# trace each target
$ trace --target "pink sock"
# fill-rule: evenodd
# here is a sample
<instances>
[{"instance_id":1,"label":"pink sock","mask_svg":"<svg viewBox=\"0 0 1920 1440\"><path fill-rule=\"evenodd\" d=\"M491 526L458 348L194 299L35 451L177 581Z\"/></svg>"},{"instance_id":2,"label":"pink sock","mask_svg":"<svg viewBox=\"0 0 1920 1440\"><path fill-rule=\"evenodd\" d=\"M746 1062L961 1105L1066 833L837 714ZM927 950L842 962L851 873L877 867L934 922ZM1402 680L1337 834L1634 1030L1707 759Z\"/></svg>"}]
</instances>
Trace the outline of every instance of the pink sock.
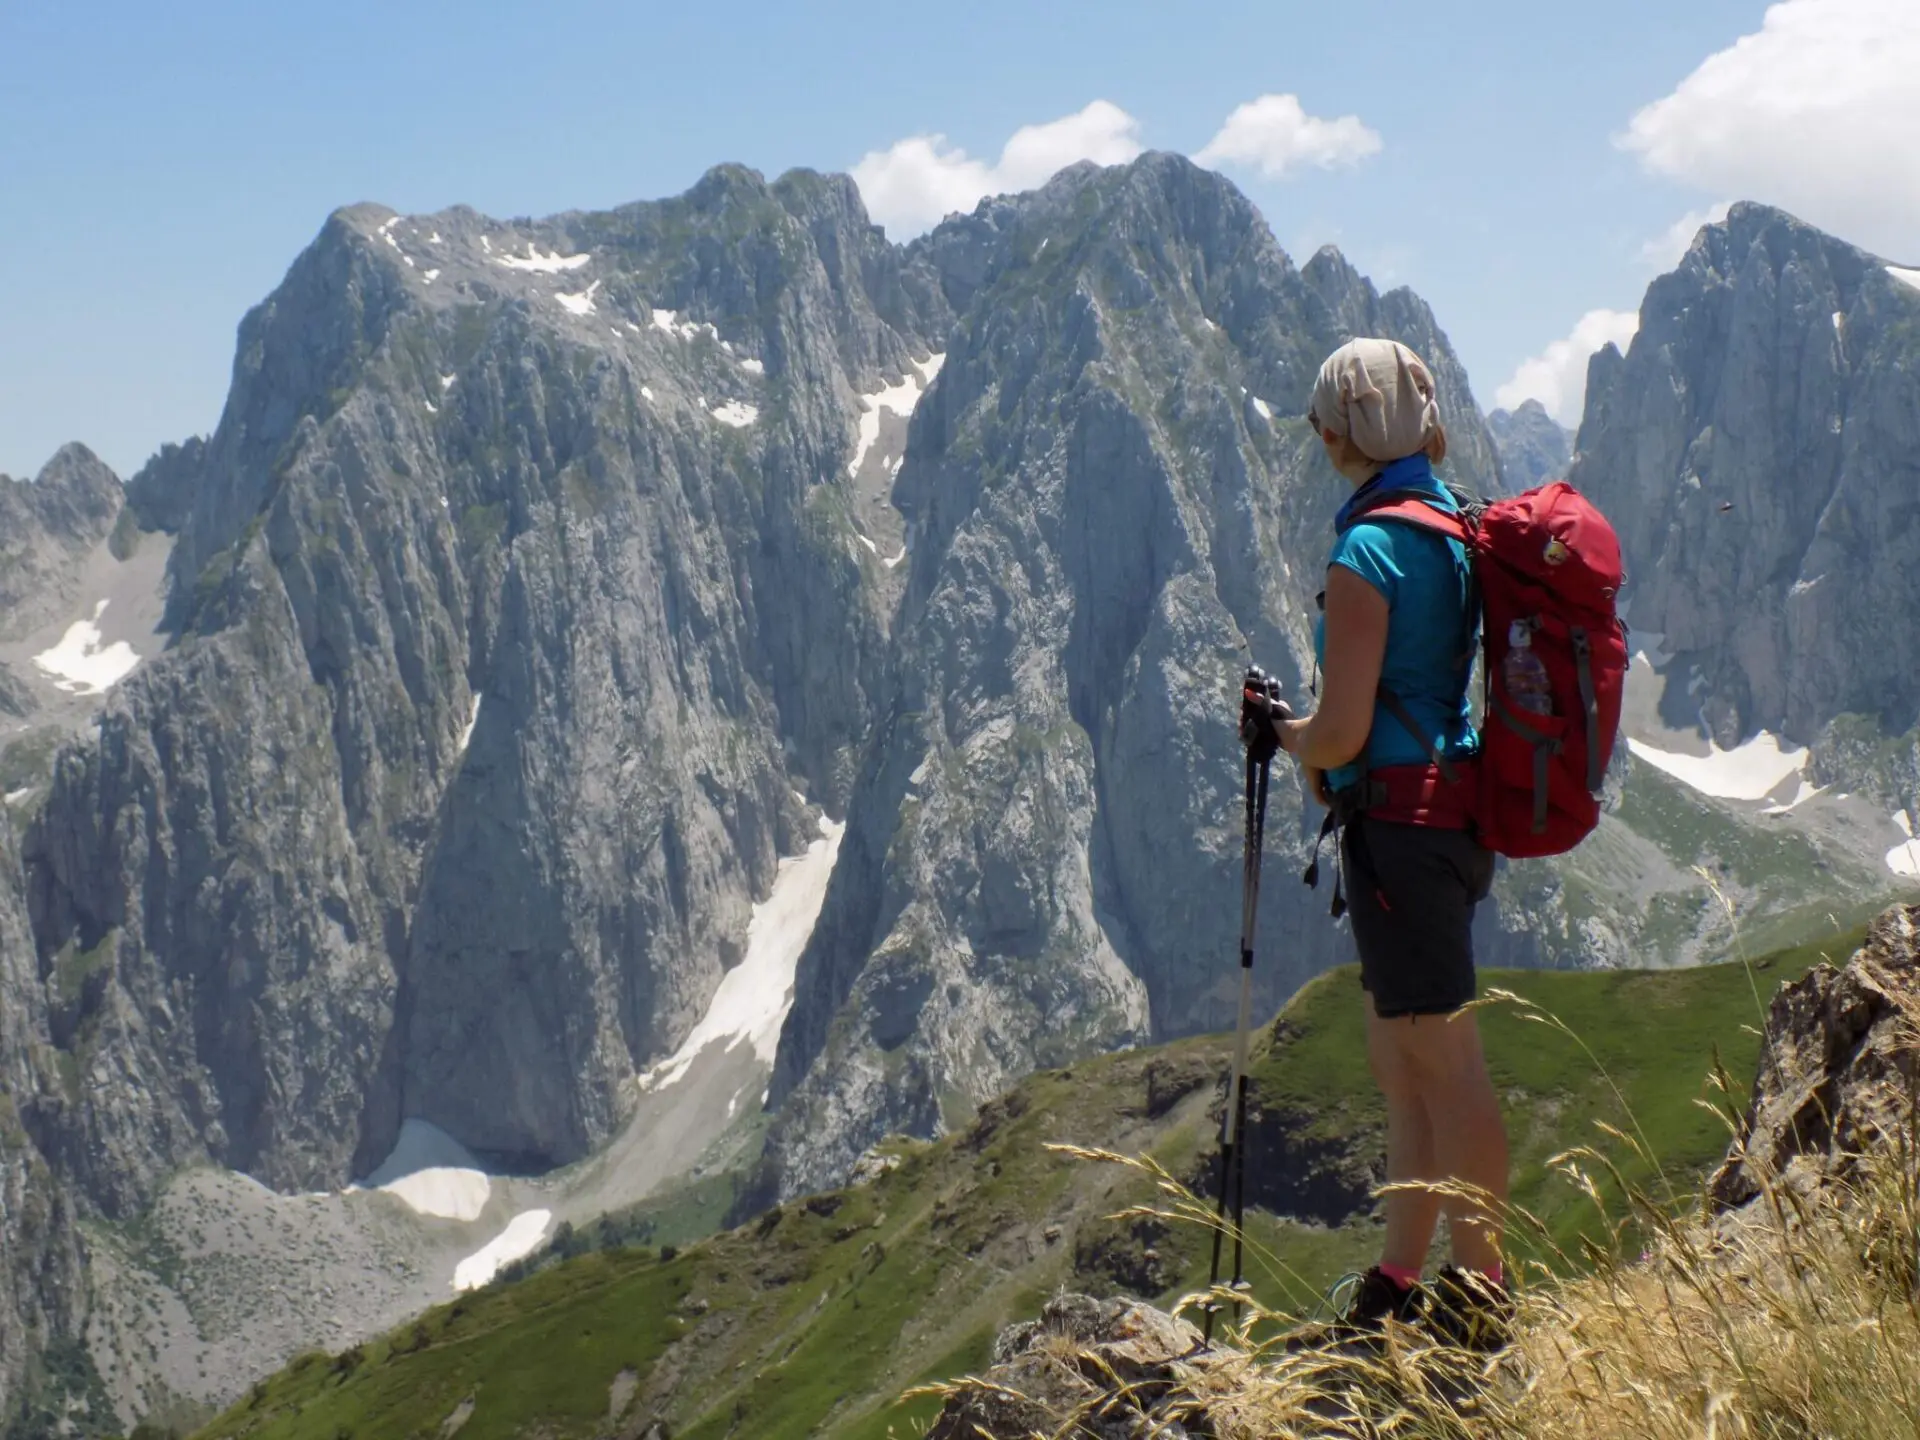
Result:
<instances>
[{"instance_id":1,"label":"pink sock","mask_svg":"<svg viewBox=\"0 0 1920 1440\"><path fill-rule=\"evenodd\" d=\"M1410 1289L1420 1280L1420 1269L1381 1263L1378 1267L1381 1272L1403 1290Z\"/></svg>"}]
</instances>

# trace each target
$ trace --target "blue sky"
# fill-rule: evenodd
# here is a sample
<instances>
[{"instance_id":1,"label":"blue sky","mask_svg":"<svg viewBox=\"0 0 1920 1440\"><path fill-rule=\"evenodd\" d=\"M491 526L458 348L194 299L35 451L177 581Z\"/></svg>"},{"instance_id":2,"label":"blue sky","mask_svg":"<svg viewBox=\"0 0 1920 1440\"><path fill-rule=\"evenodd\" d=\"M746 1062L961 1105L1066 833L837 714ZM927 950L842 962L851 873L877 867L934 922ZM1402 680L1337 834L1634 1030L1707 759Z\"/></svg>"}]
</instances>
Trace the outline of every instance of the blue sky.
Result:
<instances>
[{"instance_id":1,"label":"blue sky","mask_svg":"<svg viewBox=\"0 0 1920 1440\"><path fill-rule=\"evenodd\" d=\"M1868 245L1920 235L1920 199L1886 205L1884 190L1920 197L1920 161L1848 182L1809 170L1778 100L1815 107L1840 137L1875 116L1911 125L1916 0L1789 0L1769 16L1758 0L1622 0L1579 8L1516 0L1379 0L1360 8L1288 3L1067 3L683 5L332 0L327 5L24 0L0 7L0 471L31 475L64 440L82 439L127 475L162 441L212 429L223 403L238 318L268 293L334 206L371 199L414 213L461 201L498 216L598 207L682 191L714 162L738 160L772 175L796 164L927 182L939 196L1022 171L993 169L1020 128L1081 114L1080 127L1039 133L1041 142L1172 149L1208 156L1251 195L1297 260L1331 240L1383 285L1410 283L1434 305L1486 408L1531 357L1541 394L1583 369L1583 347L1624 331L1648 279L1685 248L1665 233L1727 198L1769 198ZM1292 97L1298 108L1250 112L1235 145L1215 141L1230 113L1263 97ZM1864 83L1876 112L1827 114Z\"/></svg>"}]
</instances>

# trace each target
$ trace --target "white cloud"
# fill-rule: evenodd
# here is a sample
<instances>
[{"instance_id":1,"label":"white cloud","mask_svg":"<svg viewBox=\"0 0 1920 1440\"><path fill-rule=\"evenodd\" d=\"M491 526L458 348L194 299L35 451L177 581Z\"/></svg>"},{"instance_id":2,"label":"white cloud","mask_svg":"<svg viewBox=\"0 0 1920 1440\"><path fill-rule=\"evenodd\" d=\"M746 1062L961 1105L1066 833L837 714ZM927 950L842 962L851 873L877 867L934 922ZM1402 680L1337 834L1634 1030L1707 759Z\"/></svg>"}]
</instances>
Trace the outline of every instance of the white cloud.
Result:
<instances>
[{"instance_id":1,"label":"white cloud","mask_svg":"<svg viewBox=\"0 0 1920 1440\"><path fill-rule=\"evenodd\" d=\"M1558 422L1569 427L1578 426L1584 407L1586 375L1589 358L1610 341L1624 350L1638 329L1637 313L1598 309L1583 315L1567 338L1551 342L1542 353L1523 362L1509 380L1495 391L1495 404L1511 411L1527 399L1537 399Z\"/></svg>"},{"instance_id":2,"label":"white cloud","mask_svg":"<svg viewBox=\"0 0 1920 1440\"><path fill-rule=\"evenodd\" d=\"M956 211L970 210L982 197L1037 187L1071 164L1087 159L1104 165L1129 162L1142 152L1138 121L1112 102L1097 99L1075 114L1018 129L1006 143L997 162L990 164L948 144L944 134L919 135L898 141L885 151L868 152L851 170L870 215L898 239L925 230Z\"/></svg>"},{"instance_id":3,"label":"white cloud","mask_svg":"<svg viewBox=\"0 0 1920 1440\"><path fill-rule=\"evenodd\" d=\"M1711 206L1688 211L1666 230L1645 242L1641 248L1640 257L1643 262L1663 270L1672 268L1686 255L1701 228L1724 221L1731 209L1728 203L1722 202Z\"/></svg>"},{"instance_id":4,"label":"white cloud","mask_svg":"<svg viewBox=\"0 0 1920 1440\"><path fill-rule=\"evenodd\" d=\"M1299 168L1310 166L1326 169L1352 165L1382 150L1382 137L1353 114L1329 120L1307 114L1297 96L1290 94L1269 94L1237 106L1207 145L1194 158L1200 164L1214 168L1224 164L1255 167L1267 178L1279 178Z\"/></svg>"},{"instance_id":5,"label":"white cloud","mask_svg":"<svg viewBox=\"0 0 1920 1440\"><path fill-rule=\"evenodd\" d=\"M1913 0L1784 0L1768 8L1760 29L1709 57L1669 95L1637 111L1618 142L1652 171L1717 192L1775 204L1862 246L1903 259L1920 246L1920 83L1920 5Z\"/></svg>"}]
</instances>

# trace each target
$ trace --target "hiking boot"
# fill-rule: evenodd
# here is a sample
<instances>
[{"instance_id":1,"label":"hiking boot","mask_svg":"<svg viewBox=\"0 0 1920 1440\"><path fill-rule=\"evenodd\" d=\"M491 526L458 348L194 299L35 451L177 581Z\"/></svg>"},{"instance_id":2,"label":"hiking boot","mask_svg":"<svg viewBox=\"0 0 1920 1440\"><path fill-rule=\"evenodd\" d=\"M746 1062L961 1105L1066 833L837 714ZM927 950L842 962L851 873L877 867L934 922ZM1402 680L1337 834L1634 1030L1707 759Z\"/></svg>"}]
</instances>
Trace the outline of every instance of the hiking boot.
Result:
<instances>
[{"instance_id":1,"label":"hiking boot","mask_svg":"<svg viewBox=\"0 0 1920 1440\"><path fill-rule=\"evenodd\" d=\"M1384 1339L1388 1321L1407 1326L1416 1326L1423 1309L1423 1289L1418 1284L1403 1288L1375 1266L1363 1273L1346 1275L1329 1292L1330 1299L1347 1289L1345 1303L1331 1319L1305 1322L1287 1337L1284 1347L1289 1351L1320 1350L1358 1344L1367 1348Z\"/></svg>"},{"instance_id":2,"label":"hiking boot","mask_svg":"<svg viewBox=\"0 0 1920 1440\"><path fill-rule=\"evenodd\" d=\"M1481 1273L1448 1265L1440 1271L1429 1293L1421 1324L1440 1344L1478 1353L1490 1353L1504 1348L1512 1342L1515 1307L1507 1288Z\"/></svg>"},{"instance_id":3,"label":"hiking boot","mask_svg":"<svg viewBox=\"0 0 1920 1440\"><path fill-rule=\"evenodd\" d=\"M1418 1284L1403 1288L1375 1265L1358 1277L1345 1309L1335 1323L1348 1331L1381 1331L1388 1320L1409 1325L1414 1324L1421 1307L1421 1288Z\"/></svg>"}]
</instances>

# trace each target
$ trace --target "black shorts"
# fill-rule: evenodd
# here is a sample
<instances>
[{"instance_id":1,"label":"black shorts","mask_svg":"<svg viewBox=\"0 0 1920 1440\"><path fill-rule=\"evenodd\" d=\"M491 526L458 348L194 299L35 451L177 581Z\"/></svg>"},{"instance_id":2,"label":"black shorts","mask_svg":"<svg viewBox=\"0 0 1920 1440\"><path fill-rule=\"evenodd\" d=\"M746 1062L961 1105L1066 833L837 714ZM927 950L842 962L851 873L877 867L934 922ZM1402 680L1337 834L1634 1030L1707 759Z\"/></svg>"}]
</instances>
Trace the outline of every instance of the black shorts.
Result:
<instances>
[{"instance_id":1,"label":"black shorts","mask_svg":"<svg viewBox=\"0 0 1920 1440\"><path fill-rule=\"evenodd\" d=\"M1452 1013L1475 998L1476 982L1471 930L1474 907L1489 894L1495 867L1494 856L1467 831L1380 821L1357 815L1344 827L1342 841L1349 912L1359 955L1362 985L1372 996L1375 1013L1384 1018Z\"/></svg>"}]
</instances>

